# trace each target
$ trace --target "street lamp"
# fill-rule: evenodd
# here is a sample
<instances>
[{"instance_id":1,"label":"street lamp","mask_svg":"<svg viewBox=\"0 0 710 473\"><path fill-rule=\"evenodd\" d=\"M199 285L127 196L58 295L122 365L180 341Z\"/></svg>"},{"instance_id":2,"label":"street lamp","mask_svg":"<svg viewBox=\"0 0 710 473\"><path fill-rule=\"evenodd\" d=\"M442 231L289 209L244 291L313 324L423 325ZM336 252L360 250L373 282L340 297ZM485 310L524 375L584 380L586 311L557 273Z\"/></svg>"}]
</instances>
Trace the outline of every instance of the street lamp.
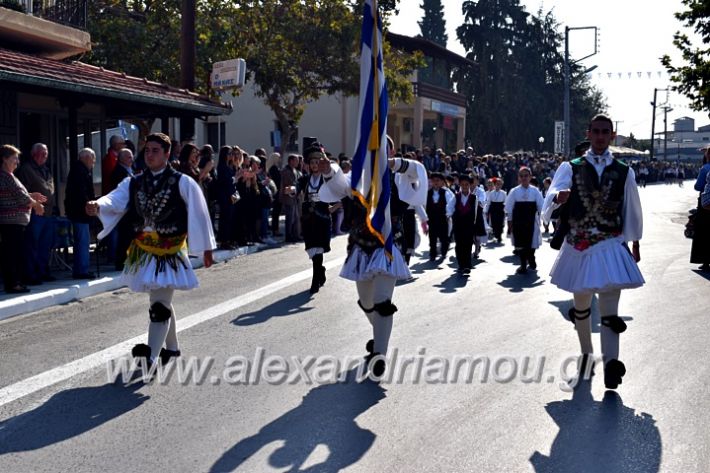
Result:
<instances>
[{"instance_id":1,"label":"street lamp","mask_svg":"<svg viewBox=\"0 0 710 473\"><path fill-rule=\"evenodd\" d=\"M541 136L538 138L539 148L539 153L542 153L543 149L543 147L545 140L543 136Z\"/></svg>"},{"instance_id":2,"label":"street lamp","mask_svg":"<svg viewBox=\"0 0 710 473\"><path fill-rule=\"evenodd\" d=\"M598 52L598 44L597 40L598 36L598 28L594 26L589 26L585 27L565 27L565 46L564 69L564 130L563 149L566 156L569 156L570 150L570 140L569 138L570 132L570 66L594 55ZM573 30L586 30L593 29L595 35L594 52L586 56L571 62L569 59L569 32ZM588 69L585 73L593 70L597 67L595 66Z\"/></svg>"}]
</instances>

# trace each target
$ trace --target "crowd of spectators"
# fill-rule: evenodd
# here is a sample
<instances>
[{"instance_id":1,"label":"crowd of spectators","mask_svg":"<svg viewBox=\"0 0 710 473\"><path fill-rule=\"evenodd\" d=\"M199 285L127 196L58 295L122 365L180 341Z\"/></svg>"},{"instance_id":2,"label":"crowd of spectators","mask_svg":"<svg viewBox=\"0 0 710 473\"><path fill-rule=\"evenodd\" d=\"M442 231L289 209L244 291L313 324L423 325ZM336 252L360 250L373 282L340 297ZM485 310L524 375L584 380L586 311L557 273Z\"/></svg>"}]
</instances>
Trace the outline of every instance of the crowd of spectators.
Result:
<instances>
[{"instance_id":1,"label":"crowd of spectators","mask_svg":"<svg viewBox=\"0 0 710 473\"><path fill-rule=\"evenodd\" d=\"M274 244L281 235L287 243L301 241L300 217L303 188L308 169L301 155L295 153L282 157L280 153L268 154L262 147L250 154L237 146L222 146L216 154L209 144L199 147L190 140L172 143L170 165L197 182L205 194L220 249L228 249L258 243ZM3 176L1 183L0 223L2 264L6 292L26 291L28 286L56 279L50 272L50 255L56 245L59 210L55 185L49 165L49 151L46 145L37 143L17 171L11 165L20 153L10 145L2 146ZM404 157L422 162L428 171L442 173L455 188L459 174L471 174L490 187L498 179L507 192L517 185L518 170L523 166L529 167L533 174L532 183L544 190L564 157L557 154L523 152L477 155L471 147L451 153L426 147L404 153ZM73 230L73 258L72 277L91 280L95 275L89 268L89 251L91 235L98 232L98 221L87 216L83 210L86 202L96 197L92 170L97 157L89 147L79 151L79 159L71 165L65 193L63 222ZM124 178L145 172L143 156L130 141L113 135L106 153L101 160L101 194L106 194L118 186ZM697 176L701 164L670 161L646 161L632 159L626 161L637 173L639 185L656 182L679 183ZM120 224L102 243L107 261L122 270L125 253L132 238L132 230ZM348 231L349 201L333 212L332 233L336 235ZM326 153L348 173L350 169L350 159L342 153L336 158ZM286 224L281 228L281 215Z\"/></svg>"}]
</instances>

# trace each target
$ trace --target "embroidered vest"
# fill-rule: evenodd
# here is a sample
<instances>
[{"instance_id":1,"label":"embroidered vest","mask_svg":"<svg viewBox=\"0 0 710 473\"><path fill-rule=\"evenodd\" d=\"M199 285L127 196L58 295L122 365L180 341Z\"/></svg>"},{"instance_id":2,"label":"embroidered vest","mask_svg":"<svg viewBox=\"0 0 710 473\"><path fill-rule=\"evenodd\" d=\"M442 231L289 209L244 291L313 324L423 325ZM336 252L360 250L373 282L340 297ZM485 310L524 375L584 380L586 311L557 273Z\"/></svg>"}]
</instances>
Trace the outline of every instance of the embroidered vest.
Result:
<instances>
[{"instance_id":1,"label":"embroidered vest","mask_svg":"<svg viewBox=\"0 0 710 473\"><path fill-rule=\"evenodd\" d=\"M179 185L180 178L188 178L168 166L162 174L155 179L150 171L146 171L141 175L132 179L130 183L130 196L127 213L125 217L136 233L142 232L145 227L150 227L162 237L171 237L186 234L188 225L187 207L180 194Z\"/></svg>"},{"instance_id":2,"label":"embroidered vest","mask_svg":"<svg viewBox=\"0 0 710 473\"><path fill-rule=\"evenodd\" d=\"M593 165L583 158L579 158L570 162L573 172L571 195L568 203L570 232L567 237L567 241L576 248L582 250L600 241L615 237L621 234L623 228L622 213L624 201L624 190L629 167L617 160L612 160L611 164L604 169L600 180Z\"/></svg>"}]
</instances>

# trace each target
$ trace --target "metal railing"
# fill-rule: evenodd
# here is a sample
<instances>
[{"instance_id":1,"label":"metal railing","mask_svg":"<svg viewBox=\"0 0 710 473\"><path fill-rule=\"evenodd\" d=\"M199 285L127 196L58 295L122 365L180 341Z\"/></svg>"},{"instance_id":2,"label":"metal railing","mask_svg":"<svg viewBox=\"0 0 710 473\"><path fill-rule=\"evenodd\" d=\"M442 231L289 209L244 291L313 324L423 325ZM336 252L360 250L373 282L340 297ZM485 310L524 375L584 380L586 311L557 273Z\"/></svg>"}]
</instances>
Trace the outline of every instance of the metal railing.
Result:
<instances>
[{"instance_id":1,"label":"metal railing","mask_svg":"<svg viewBox=\"0 0 710 473\"><path fill-rule=\"evenodd\" d=\"M24 8L25 13L54 22L81 29L86 31L87 25L87 8L88 4L87 0L18 0L10 3L17 3ZM0 0L0 7L4 3Z\"/></svg>"}]
</instances>

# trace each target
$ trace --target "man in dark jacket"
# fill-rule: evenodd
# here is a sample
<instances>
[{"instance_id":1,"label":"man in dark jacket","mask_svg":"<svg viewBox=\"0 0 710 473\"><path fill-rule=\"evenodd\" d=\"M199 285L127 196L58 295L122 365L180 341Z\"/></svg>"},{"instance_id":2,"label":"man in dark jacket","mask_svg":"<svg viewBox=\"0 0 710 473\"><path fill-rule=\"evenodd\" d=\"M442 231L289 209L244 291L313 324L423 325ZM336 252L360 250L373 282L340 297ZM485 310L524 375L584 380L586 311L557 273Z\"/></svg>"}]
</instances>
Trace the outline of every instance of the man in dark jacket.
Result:
<instances>
[{"instance_id":1,"label":"man in dark jacket","mask_svg":"<svg viewBox=\"0 0 710 473\"><path fill-rule=\"evenodd\" d=\"M95 200L92 171L96 161L95 152L89 148L84 148L79 153L79 160L73 163L67 178L65 205L66 215L72 223L74 240L74 252L73 275L74 279L92 279L96 276L89 271L90 224L93 218L86 215L85 208L87 202Z\"/></svg>"},{"instance_id":2,"label":"man in dark jacket","mask_svg":"<svg viewBox=\"0 0 710 473\"><path fill-rule=\"evenodd\" d=\"M122 220L106 239L110 239L109 246L109 260L113 260L116 271L122 271L123 269L127 251L134 236L134 232L129 222ZM132 150L125 148L118 151L118 163L111 176L111 180L110 189L113 190L127 177L134 175L132 167L134 160Z\"/></svg>"}]
</instances>

